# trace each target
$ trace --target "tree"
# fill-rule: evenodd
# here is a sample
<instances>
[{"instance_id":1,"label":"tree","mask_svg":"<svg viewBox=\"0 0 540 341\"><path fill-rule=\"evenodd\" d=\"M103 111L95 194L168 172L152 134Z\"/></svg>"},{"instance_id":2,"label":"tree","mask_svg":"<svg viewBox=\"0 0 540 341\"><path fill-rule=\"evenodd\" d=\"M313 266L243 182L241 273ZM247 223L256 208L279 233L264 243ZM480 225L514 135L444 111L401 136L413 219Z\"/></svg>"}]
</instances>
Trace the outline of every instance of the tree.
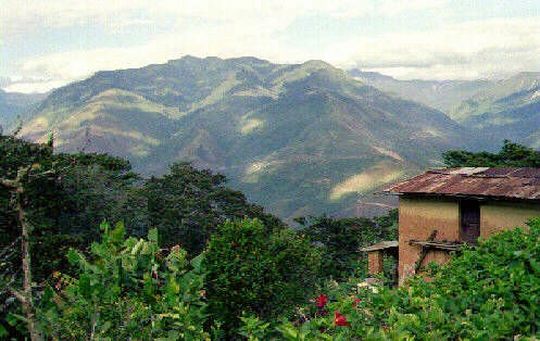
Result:
<instances>
[{"instance_id":1,"label":"tree","mask_svg":"<svg viewBox=\"0 0 540 341\"><path fill-rule=\"evenodd\" d=\"M30 239L32 231L32 226L27 215L26 208L28 200L26 192L26 186L32 176L36 176L35 170L38 170L37 175L39 178L47 173L39 173L40 165L35 163L34 165L20 168L15 179L10 179L0 178L0 184L13 193L13 200L17 216L17 224L20 228L20 237L16 240L20 239L21 243L21 252L22 286L22 293L10 285L17 280L16 275L18 271L7 275L12 278L5 279L7 282L7 288L20 302L25 316L29 334L32 341L36 341L42 338L36 323L36 313L34 303L31 255L30 248Z\"/></svg>"},{"instance_id":2,"label":"tree","mask_svg":"<svg viewBox=\"0 0 540 341\"><path fill-rule=\"evenodd\" d=\"M315 243L321 245L325 254L323 259L322 272L322 276L331 277L337 280L344 280L353 275L356 277L362 277L367 266L367 260L366 255L359 252L359 249L383 240L391 240L397 238L397 210L393 210L388 215L371 219L361 217L336 219L326 216L298 219L302 226L302 233L304 233Z\"/></svg>"},{"instance_id":3,"label":"tree","mask_svg":"<svg viewBox=\"0 0 540 341\"><path fill-rule=\"evenodd\" d=\"M320 261L320 253L304 236L295 234L292 230L267 231L260 220L245 219L237 221L228 221L221 225L211 238L205 253L203 264L207 271L206 287L209 301L209 312L215 320L222 322L226 331L233 332L239 324L242 313L251 313L264 318L271 318L291 311L295 304L302 302L310 295L317 280Z\"/></svg>"},{"instance_id":4,"label":"tree","mask_svg":"<svg viewBox=\"0 0 540 341\"><path fill-rule=\"evenodd\" d=\"M258 218L269 228L282 227L286 226L278 219L264 212L262 207L249 203L243 193L231 189L225 186L226 178L220 174L215 174L208 170L198 170L188 163L176 163L171 166L169 173L160 178L152 177L144 184L143 195L147 198L149 215L149 224L159 230L162 238L162 245L166 246L172 243L179 243L193 255L200 253L204 248L209 237L215 230L217 226L223 223L228 219L240 219L245 217Z\"/></svg>"},{"instance_id":5,"label":"tree","mask_svg":"<svg viewBox=\"0 0 540 341\"><path fill-rule=\"evenodd\" d=\"M522 145L505 140L504 144L499 153L481 152L476 153L467 151L459 150L450 151L443 153L443 158L444 162L447 167L529 167L540 167L540 152Z\"/></svg>"}]
</instances>

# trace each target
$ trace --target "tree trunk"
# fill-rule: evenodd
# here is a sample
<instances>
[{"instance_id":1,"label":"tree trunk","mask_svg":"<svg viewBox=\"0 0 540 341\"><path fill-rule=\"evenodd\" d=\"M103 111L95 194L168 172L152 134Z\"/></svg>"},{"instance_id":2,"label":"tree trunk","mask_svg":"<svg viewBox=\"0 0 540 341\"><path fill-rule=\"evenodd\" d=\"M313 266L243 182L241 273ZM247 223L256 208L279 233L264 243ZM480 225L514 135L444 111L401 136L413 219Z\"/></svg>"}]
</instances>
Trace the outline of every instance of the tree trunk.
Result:
<instances>
[{"instance_id":1,"label":"tree trunk","mask_svg":"<svg viewBox=\"0 0 540 341\"><path fill-rule=\"evenodd\" d=\"M21 230L21 241L23 280L23 288L22 293L12 290L15 297L21 302L24 314L26 318L29 333L32 341L38 341L43 339L39 331L35 315L35 310L33 298L33 288L31 266L30 239L31 227L27 219L24 207L24 180L28 178L31 167L27 167L19 169L16 180L12 180L0 179L0 184L10 189L15 195L15 206L17 213L17 217Z\"/></svg>"},{"instance_id":2,"label":"tree trunk","mask_svg":"<svg viewBox=\"0 0 540 341\"><path fill-rule=\"evenodd\" d=\"M23 291L24 299L22 303L23 310L26 316L30 336L32 341L37 341L42 339L38 329L35 317L35 312L33 300L33 288L31 266L30 241L30 227L27 221L25 212L23 206L22 201L23 187L19 182L19 186L16 191L16 202L18 214L18 219L21 226L22 239L21 243L22 257L23 281Z\"/></svg>"}]
</instances>

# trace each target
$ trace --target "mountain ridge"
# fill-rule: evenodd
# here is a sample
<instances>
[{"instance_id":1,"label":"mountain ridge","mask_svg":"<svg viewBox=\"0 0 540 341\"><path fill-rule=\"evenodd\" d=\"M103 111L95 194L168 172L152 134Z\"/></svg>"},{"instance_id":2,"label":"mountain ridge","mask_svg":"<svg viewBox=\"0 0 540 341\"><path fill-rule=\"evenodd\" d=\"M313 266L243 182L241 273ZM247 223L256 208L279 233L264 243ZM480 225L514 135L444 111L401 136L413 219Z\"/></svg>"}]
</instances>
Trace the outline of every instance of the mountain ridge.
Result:
<instances>
[{"instance_id":1,"label":"mountain ridge","mask_svg":"<svg viewBox=\"0 0 540 341\"><path fill-rule=\"evenodd\" d=\"M190 56L140 68L100 72L87 79L55 90L34 110L32 119L24 125L21 134L31 140L44 140L51 130L56 131L58 149L64 151L83 150L109 153L129 158L136 168L147 174L163 173L169 163L179 160L189 160L200 166L222 172L230 178L233 185L247 194L250 199L267 207L272 212L286 218L302 215L341 212L355 206L358 200L372 200L371 193L383 184L378 179L377 174L383 174L384 182L395 180L438 164L441 152L448 149L474 146L476 140L473 134L438 110L407 100L396 98L352 78L344 71L324 62L315 60L300 64L276 64L257 58L220 59L216 57L200 58ZM376 198L382 203L388 203L389 198Z\"/></svg>"}]
</instances>

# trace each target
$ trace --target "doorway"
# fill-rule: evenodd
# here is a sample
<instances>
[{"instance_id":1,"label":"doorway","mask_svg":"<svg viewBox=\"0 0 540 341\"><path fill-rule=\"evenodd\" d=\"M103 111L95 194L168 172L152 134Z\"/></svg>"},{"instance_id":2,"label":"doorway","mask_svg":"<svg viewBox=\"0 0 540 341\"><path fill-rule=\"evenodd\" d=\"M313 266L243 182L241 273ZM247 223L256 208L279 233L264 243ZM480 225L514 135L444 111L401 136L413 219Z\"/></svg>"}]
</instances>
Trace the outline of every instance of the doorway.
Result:
<instances>
[{"instance_id":1,"label":"doorway","mask_svg":"<svg viewBox=\"0 0 540 341\"><path fill-rule=\"evenodd\" d=\"M478 239L480 235L480 205L478 201L467 200L460 202L461 229L460 233L461 237L461 240L470 244L476 244Z\"/></svg>"}]
</instances>

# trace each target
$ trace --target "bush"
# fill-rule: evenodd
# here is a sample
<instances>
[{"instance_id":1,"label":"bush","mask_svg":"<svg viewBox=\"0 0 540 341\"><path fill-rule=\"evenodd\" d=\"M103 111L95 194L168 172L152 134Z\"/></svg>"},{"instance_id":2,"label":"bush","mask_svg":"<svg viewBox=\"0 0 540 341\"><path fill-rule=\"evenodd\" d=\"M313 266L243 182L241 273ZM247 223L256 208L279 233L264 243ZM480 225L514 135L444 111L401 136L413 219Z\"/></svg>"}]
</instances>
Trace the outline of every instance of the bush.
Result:
<instances>
[{"instance_id":1,"label":"bush","mask_svg":"<svg viewBox=\"0 0 540 341\"><path fill-rule=\"evenodd\" d=\"M209 335L202 330L205 322L205 305L201 298L203 279L197 258L190 265L186 259L186 252L178 247L174 247L166 254L158 248L156 229L150 232L147 240L131 238L125 239L123 225L119 224L114 230L104 223L102 242L92 244L90 260L77 251L71 250L68 256L70 262L77 267L77 274L73 277L62 274L54 274L55 283L45 291L41 307L37 314L41 321L41 327L47 337L54 339L80 340L85 339L154 339L159 337L174 339L208 339Z\"/></svg>"},{"instance_id":2,"label":"bush","mask_svg":"<svg viewBox=\"0 0 540 341\"><path fill-rule=\"evenodd\" d=\"M251 313L266 319L274 318L281 314L287 313L297 304L304 301L310 294L316 282L319 269L320 259L319 251L311 245L308 239L289 230L267 231L259 220L244 219L239 221L229 221L220 226L210 240L203 263L207 272L207 292L209 303L209 311L214 319L221 321L225 329L230 331L237 327L243 313Z\"/></svg>"},{"instance_id":3,"label":"bush","mask_svg":"<svg viewBox=\"0 0 540 341\"><path fill-rule=\"evenodd\" d=\"M528 229L518 228L500 233L485 241L481 241L476 248L465 250L443 266L432 266L430 282L421 277L412 278L405 286L398 289L379 287L374 289L342 286L327 291L328 301L324 308L326 314L312 314L307 317L307 322L298 327L288 323L278 326L282 339L293 339L291 335L308 340L315 340L331 338L337 340L374 339L415 339L422 340L445 339L463 339L486 340L510 339L520 336L540 337L540 249L540 218L530 222ZM341 320L337 320L337 311Z\"/></svg>"}]
</instances>

